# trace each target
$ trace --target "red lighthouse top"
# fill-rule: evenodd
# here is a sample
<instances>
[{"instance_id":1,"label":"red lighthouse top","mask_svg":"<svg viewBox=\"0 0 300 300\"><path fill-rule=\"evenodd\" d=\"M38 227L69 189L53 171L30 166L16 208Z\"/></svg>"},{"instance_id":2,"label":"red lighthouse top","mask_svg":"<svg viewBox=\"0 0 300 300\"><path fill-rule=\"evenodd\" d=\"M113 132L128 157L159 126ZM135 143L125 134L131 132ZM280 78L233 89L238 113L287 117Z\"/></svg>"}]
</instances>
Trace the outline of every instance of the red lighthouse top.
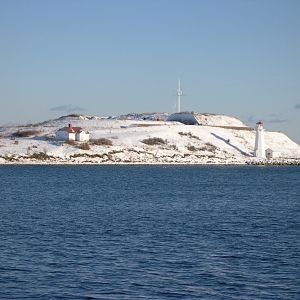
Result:
<instances>
[{"instance_id":1,"label":"red lighthouse top","mask_svg":"<svg viewBox=\"0 0 300 300\"><path fill-rule=\"evenodd\" d=\"M261 120L256 123L258 125L263 125L263 122Z\"/></svg>"}]
</instances>

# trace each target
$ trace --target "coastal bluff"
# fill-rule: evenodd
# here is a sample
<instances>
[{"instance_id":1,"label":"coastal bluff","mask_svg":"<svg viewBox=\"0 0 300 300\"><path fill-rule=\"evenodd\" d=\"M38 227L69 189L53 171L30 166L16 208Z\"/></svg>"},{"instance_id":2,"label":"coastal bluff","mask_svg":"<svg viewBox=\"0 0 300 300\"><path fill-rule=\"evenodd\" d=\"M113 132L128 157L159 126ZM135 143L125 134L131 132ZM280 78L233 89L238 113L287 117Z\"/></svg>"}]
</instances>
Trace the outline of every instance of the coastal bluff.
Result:
<instances>
[{"instance_id":1,"label":"coastal bluff","mask_svg":"<svg viewBox=\"0 0 300 300\"><path fill-rule=\"evenodd\" d=\"M199 123L194 125L188 125L178 121L168 121L169 114L165 113L147 113L143 114L131 114L119 116L102 117L73 114L39 123L20 126L6 126L0 127L0 164L26 164L31 163L52 164L185 164L297 164L300 160L300 146L282 132L265 131L265 139L266 147L270 148L278 153L276 160L259 160L253 156L255 140L255 130L245 124L236 117L213 114L202 114L198 113L195 115ZM85 142L69 141L57 141L56 132L69 124L81 128L90 135L90 140Z\"/></svg>"}]
</instances>

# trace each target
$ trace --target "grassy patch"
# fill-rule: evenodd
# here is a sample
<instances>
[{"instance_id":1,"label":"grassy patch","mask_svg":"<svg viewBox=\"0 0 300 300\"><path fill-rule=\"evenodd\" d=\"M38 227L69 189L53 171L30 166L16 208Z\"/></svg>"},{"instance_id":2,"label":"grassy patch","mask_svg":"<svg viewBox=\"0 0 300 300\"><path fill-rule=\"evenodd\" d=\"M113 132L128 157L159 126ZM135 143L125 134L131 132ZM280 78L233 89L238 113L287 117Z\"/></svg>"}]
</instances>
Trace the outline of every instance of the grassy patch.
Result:
<instances>
[{"instance_id":1,"label":"grassy patch","mask_svg":"<svg viewBox=\"0 0 300 300\"><path fill-rule=\"evenodd\" d=\"M91 139L90 142L91 144L96 145L103 145L112 146L113 142L112 144L112 141L106 138L100 138L98 139Z\"/></svg>"},{"instance_id":2,"label":"grassy patch","mask_svg":"<svg viewBox=\"0 0 300 300\"><path fill-rule=\"evenodd\" d=\"M65 140L64 143L68 145L74 146L76 144L74 140Z\"/></svg>"},{"instance_id":3,"label":"grassy patch","mask_svg":"<svg viewBox=\"0 0 300 300\"><path fill-rule=\"evenodd\" d=\"M192 152L197 151L197 148L195 146L191 145L187 145L186 148L190 151L194 151Z\"/></svg>"},{"instance_id":4,"label":"grassy patch","mask_svg":"<svg viewBox=\"0 0 300 300\"><path fill-rule=\"evenodd\" d=\"M151 138L150 138L142 140L141 142L148 145L162 145L166 144L166 141L161 138L155 137Z\"/></svg>"},{"instance_id":5,"label":"grassy patch","mask_svg":"<svg viewBox=\"0 0 300 300\"><path fill-rule=\"evenodd\" d=\"M212 144L208 142L209 143L205 143L205 148L204 146L205 150L212 152L216 152L214 151L218 148Z\"/></svg>"},{"instance_id":6,"label":"grassy patch","mask_svg":"<svg viewBox=\"0 0 300 300\"><path fill-rule=\"evenodd\" d=\"M19 130L12 135L15 137L28 137L36 135L40 133L40 131L36 130L22 130L24 131Z\"/></svg>"},{"instance_id":7,"label":"grassy patch","mask_svg":"<svg viewBox=\"0 0 300 300\"><path fill-rule=\"evenodd\" d=\"M169 144L169 148L173 150L178 150L178 148L175 144L171 144L170 146Z\"/></svg>"},{"instance_id":8,"label":"grassy patch","mask_svg":"<svg viewBox=\"0 0 300 300\"><path fill-rule=\"evenodd\" d=\"M30 158L40 160L46 160L50 159L50 155L49 157L46 153L42 152L38 152L40 153L34 153L28 157Z\"/></svg>"},{"instance_id":9,"label":"grassy patch","mask_svg":"<svg viewBox=\"0 0 300 300\"><path fill-rule=\"evenodd\" d=\"M178 132L179 135L183 136L187 136L187 137L195 139L200 140L200 138L194 135L190 132Z\"/></svg>"},{"instance_id":10,"label":"grassy patch","mask_svg":"<svg viewBox=\"0 0 300 300\"><path fill-rule=\"evenodd\" d=\"M89 143L81 143L83 144L79 144L78 147L79 149L86 150L90 150L90 148Z\"/></svg>"}]
</instances>

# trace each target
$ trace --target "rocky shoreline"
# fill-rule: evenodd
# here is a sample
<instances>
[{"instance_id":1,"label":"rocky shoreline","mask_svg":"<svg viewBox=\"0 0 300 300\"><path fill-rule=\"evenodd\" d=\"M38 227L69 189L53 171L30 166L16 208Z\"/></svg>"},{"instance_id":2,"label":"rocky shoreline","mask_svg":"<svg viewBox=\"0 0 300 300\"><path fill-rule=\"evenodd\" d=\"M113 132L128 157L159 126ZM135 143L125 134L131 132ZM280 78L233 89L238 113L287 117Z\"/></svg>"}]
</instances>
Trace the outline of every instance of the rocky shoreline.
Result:
<instances>
[{"instance_id":1,"label":"rocky shoreline","mask_svg":"<svg viewBox=\"0 0 300 300\"><path fill-rule=\"evenodd\" d=\"M267 160L255 161L251 161L247 162L248 165L259 166L263 165L266 166L289 166L287 165L294 166L300 166L300 159L284 159L280 160Z\"/></svg>"},{"instance_id":2,"label":"rocky shoreline","mask_svg":"<svg viewBox=\"0 0 300 300\"><path fill-rule=\"evenodd\" d=\"M57 157L52 155L48 155L42 152L34 153L30 155L23 154L12 154L3 156L0 156L0 164L4 165L9 164L41 164L45 165L68 164L68 165L72 164L76 165L81 164L112 164L110 165L139 164L143 165L147 164L152 165L158 164L177 165L183 164L206 165L240 165L263 166L300 166L300 159L285 158L269 160L257 160L255 157L251 158L239 159L235 157L227 157L221 156L180 153L172 154L165 153L161 154L133 149L123 149L121 150L116 150L104 153L75 153L66 157Z\"/></svg>"}]
</instances>

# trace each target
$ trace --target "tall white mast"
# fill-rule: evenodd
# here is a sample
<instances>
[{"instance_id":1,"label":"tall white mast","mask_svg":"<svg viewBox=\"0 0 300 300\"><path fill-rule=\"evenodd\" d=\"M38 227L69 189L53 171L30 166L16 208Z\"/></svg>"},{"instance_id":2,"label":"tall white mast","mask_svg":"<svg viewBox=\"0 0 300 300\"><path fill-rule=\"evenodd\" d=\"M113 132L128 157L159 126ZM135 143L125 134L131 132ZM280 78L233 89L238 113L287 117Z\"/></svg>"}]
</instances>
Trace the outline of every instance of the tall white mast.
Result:
<instances>
[{"instance_id":1,"label":"tall white mast","mask_svg":"<svg viewBox=\"0 0 300 300\"><path fill-rule=\"evenodd\" d=\"M178 114L181 110L181 97L183 94L182 90L181 89L180 83L180 79L178 79L178 87L177 91L178 103Z\"/></svg>"}]
</instances>

